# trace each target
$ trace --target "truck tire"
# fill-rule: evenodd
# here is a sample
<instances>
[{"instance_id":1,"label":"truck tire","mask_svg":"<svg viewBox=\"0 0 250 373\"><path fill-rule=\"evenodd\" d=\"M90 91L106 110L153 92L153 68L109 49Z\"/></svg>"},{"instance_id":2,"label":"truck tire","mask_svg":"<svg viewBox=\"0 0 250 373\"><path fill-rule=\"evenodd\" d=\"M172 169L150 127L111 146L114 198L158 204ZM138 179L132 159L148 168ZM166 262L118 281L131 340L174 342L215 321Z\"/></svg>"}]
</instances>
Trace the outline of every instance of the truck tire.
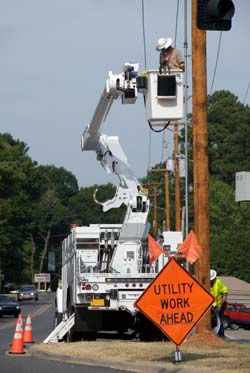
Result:
<instances>
[{"instance_id":1,"label":"truck tire","mask_svg":"<svg viewBox=\"0 0 250 373\"><path fill-rule=\"evenodd\" d=\"M62 313L58 313L56 310L55 315L55 320L54 324L56 328L59 324L60 324L63 319L63 315Z\"/></svg>"},{"instance_id":2,"label":"truck tire","mask_svg":"<svg viewBox=\"0 0 250 373\"><path fill-rule=\"evenodd\" d=\"M69 343L72 342L76 341L76 333L74 331L74 327L72 327L65 336L65 341ZM74 312L74 308L71 303L69 295L68 294L67 303L67 317L69 318Z\"/></svg>"}]
</instances>

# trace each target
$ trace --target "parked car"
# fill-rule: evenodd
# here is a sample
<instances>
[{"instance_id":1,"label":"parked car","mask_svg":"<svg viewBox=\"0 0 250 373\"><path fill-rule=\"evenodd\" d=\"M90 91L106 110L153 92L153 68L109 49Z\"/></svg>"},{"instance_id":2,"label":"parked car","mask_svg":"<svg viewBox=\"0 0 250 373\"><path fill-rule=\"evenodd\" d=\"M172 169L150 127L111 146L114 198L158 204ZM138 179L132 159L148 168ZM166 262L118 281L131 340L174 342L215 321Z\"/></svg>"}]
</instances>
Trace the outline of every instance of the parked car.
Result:
<instances>
[{"instance_id":1,"label":"parked car","mask_svg":"<svg viewBox=\"0 0 250 373\"><path fill-rule=\"evenodd\" d=\"M227 301L226 307L224 312L223 321L224 328L239 329L237 328L242 327L245 329L250 329L250 310L244 304L232 303L228 303Z\"/></svg>"},{"instance_id":2,"label":"parked car","mask_svg":"<svg viewBox=\"0 0 250 373\"><path fill-rule=\"evenodd\" d=\"M17 301L13 299L9 296L5 294L0 294L0 317L2 317L4 315L13 315L14 317L18 317L18 316L21 311L21 309Z\"/></svg>"},{"instance_id":3,"label":"parked car","mask_svg":"<svg viewBox=\"0 0 250 373\"><path fill-rule=\"evenodd\" d=\"M25 285L21 286L18 292L18 300L20 301L28 299L33 299L37 301L39 300L39 294L37 289L35 285Z\"/></svg>"}]
</instances>

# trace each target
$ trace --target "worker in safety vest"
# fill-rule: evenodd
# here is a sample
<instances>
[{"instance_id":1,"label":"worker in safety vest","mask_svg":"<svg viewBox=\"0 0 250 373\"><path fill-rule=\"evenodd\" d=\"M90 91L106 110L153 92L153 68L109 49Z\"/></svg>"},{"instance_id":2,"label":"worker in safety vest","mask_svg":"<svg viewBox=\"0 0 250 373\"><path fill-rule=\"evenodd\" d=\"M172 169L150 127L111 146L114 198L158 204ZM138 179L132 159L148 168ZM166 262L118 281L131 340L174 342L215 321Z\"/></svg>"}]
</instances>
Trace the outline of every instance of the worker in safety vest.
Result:
<instances>
[{"instance_id":1,"label":"worker in safety vest","mask_svg":"<svg viewBox=\"0 0 250 373\"><path fill-rule=\"evenodd\" d=\"M160 51L160 72L163 70L176 69L180 69L184 71L185 69L185 63L183 57L181 53L178 49L174 48L171 46L172 42L172 38L161 38L157 40L156 50Z\"/></svg>"},{"instance_id":2,"label":"worker in safety vest","mask_svg":"<svg viewBox=\"0 0 250 373\"><path fill-rule=\"evenodd\" d=\"M215 270L211 269L210 271L210 275L211 293L214 296L215 300L213 304L213 306L216 310L218 313L221 323L220 330L219 328L218 336L222 337L223 339L224 335L224 329L222 319L223 319L224 309L225 309L228 290L228 288L225 283L218 278L217 277L217 273Z\"/></svg>"}]
</instances>

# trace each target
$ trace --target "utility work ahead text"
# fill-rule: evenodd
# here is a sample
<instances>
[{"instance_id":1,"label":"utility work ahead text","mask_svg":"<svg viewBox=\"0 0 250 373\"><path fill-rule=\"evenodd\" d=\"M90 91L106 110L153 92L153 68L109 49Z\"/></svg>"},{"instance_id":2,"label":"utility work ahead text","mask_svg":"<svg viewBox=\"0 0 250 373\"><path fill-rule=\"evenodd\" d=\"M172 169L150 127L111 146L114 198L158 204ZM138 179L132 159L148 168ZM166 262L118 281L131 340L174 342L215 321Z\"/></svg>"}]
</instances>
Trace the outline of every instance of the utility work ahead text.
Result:
<instances>
[{"instance_id":1,"label":"utility work ahead text","mask_svg":"<svg viewBox=\"0 0 250 373\"><path fill-rule=\"evenodd\" d=\"M183 324L192 323L194 317L192 312L190 309L190 296L192 293L194 283L181 282L179 283L166 283L154 285L154 294L159 297L162 312L159 321L160 325L166 325Z\"/></svg>"}]
</instances>

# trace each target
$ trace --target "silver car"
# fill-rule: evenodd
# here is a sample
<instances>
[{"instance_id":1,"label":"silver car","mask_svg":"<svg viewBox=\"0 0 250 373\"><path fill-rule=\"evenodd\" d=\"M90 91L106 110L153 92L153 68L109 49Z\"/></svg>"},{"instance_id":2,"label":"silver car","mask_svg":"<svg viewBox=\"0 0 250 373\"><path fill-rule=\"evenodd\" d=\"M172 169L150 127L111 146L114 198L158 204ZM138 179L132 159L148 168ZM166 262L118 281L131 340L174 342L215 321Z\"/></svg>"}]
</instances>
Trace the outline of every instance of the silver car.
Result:
<instances>
[{"instance_id":1,"label":"silver car","mask_svg":"<svg viewBox=\"0 0 250 373\"><path fill-rule=\"evenodd\" d=\"M18 299L19 301L27 299L33 299L37 301L39 300L39 296L38 291L35 285L24 285L20 287L18 294Z\"/></svg>"}]
</instances>

